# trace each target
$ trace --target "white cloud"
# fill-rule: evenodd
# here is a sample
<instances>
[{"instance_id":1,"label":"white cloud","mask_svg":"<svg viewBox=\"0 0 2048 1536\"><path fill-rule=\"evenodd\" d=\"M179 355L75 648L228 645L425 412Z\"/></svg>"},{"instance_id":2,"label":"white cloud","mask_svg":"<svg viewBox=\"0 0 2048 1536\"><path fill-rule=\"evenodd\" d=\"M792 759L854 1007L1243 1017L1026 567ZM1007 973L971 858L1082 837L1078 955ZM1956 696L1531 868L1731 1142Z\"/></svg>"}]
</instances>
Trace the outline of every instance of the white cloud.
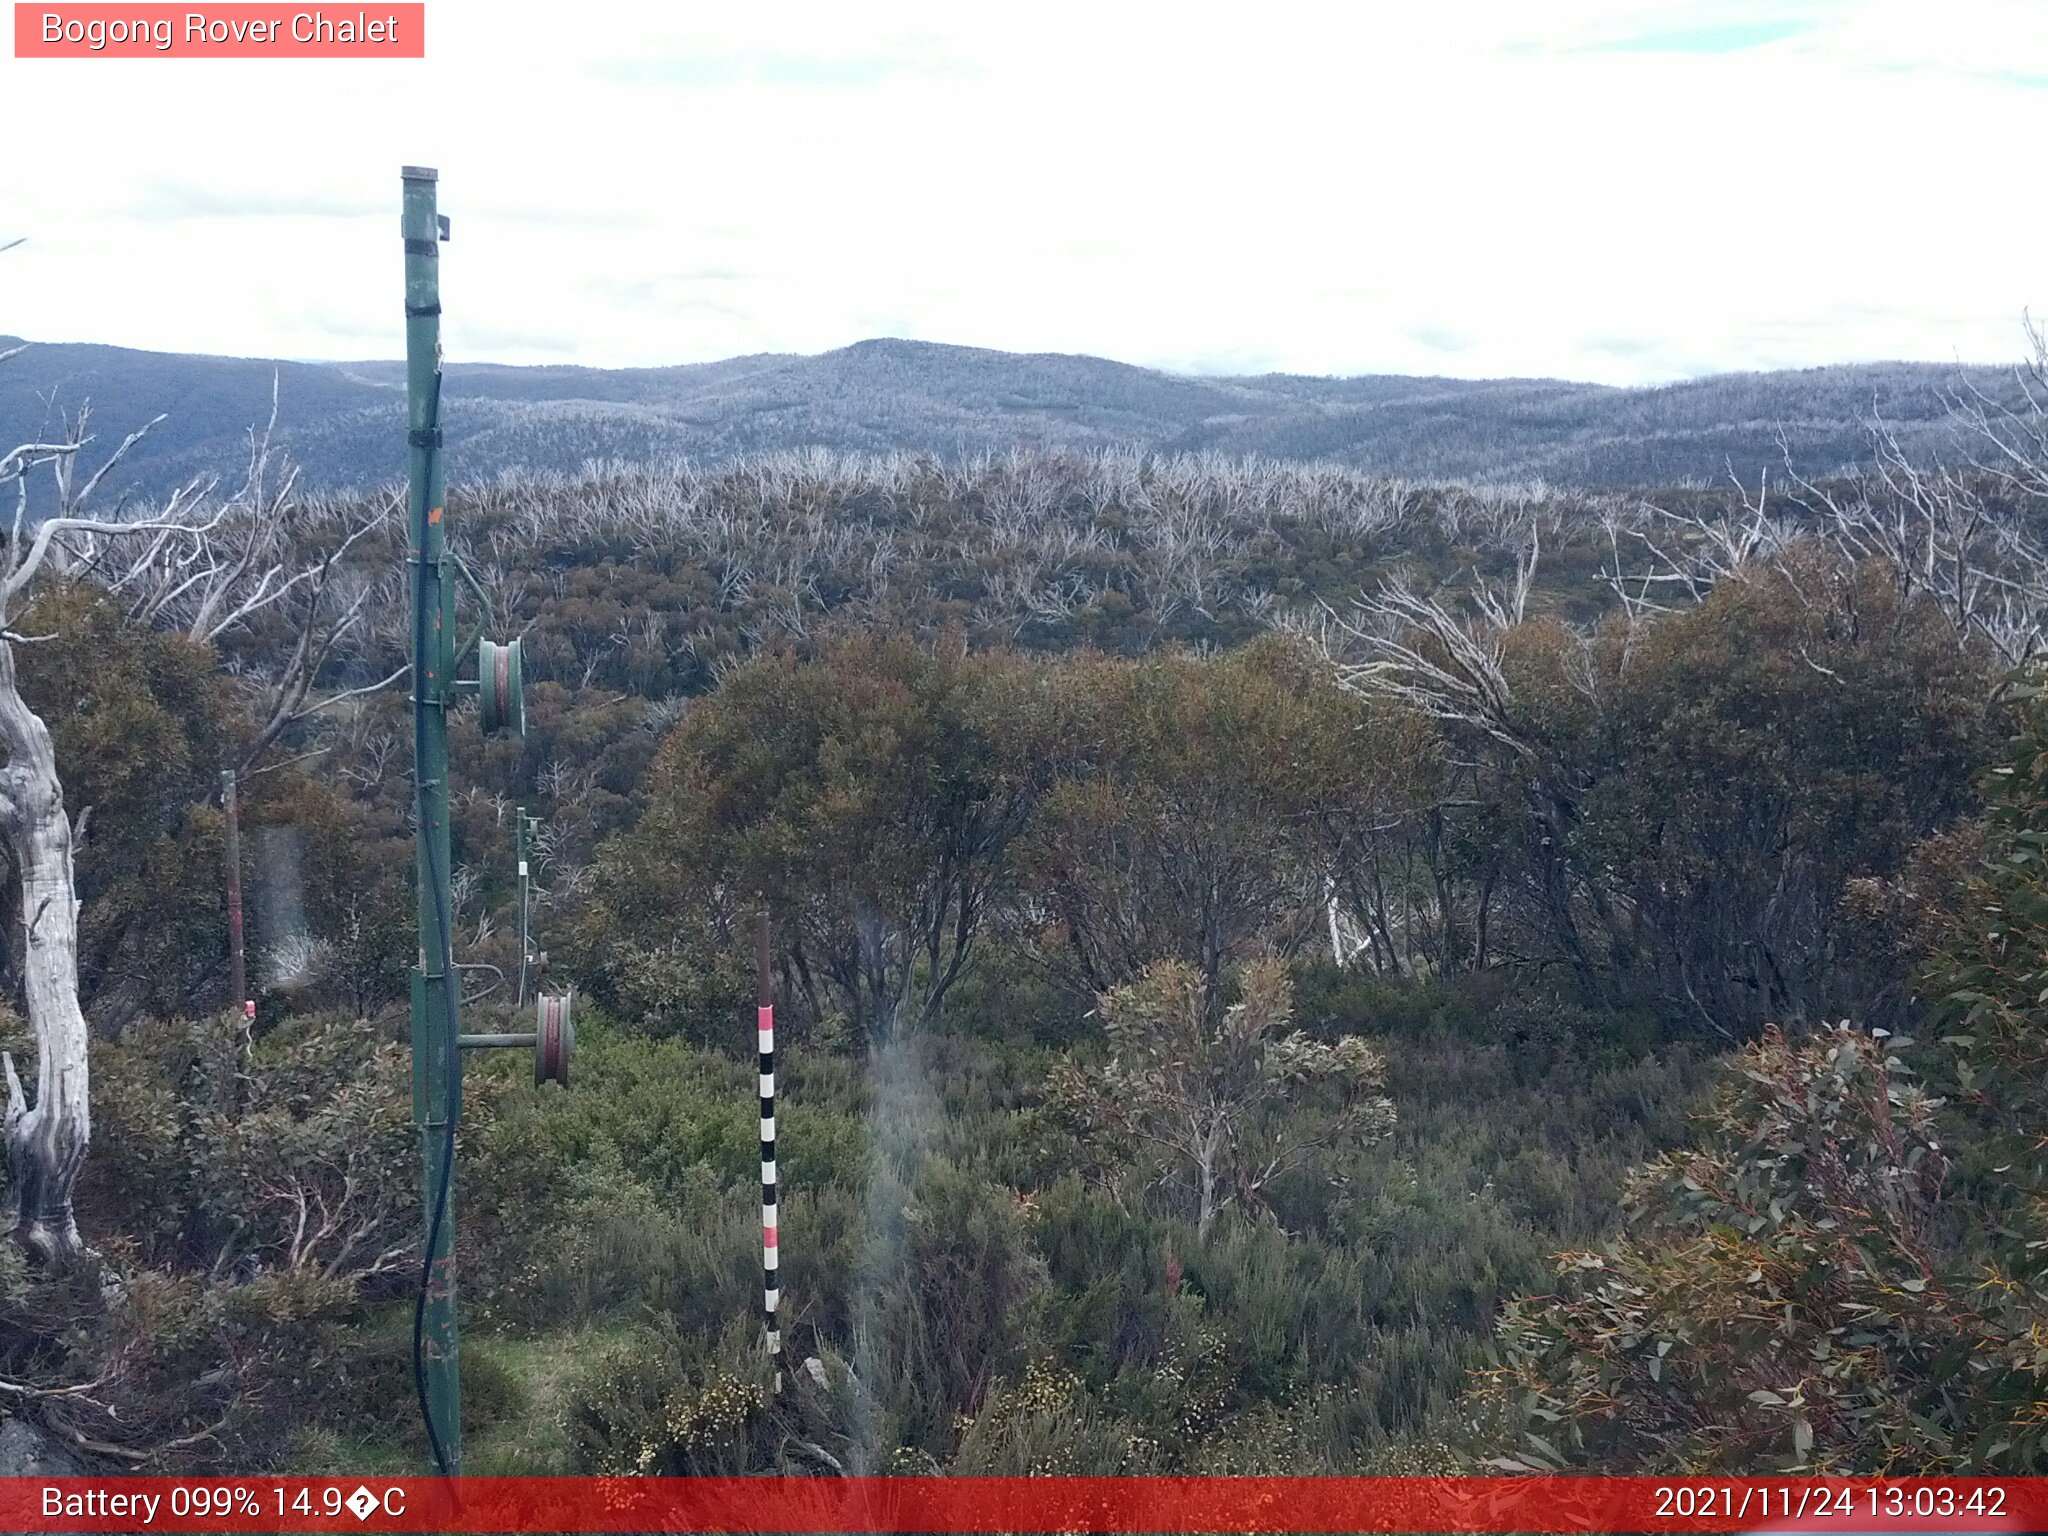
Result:
<instances>
[{"instance_id":1,"label":"white cloud","mask_svg":"<svg viewBox=\"0 0 2048 1536\"><path fill-rule=\"evenodd\" d=\"M0 61L0 95L19 131L0 154L0 238L31 236L0 260L0 332L220 353L359 356L398 350L397 168L436 163L455 232L444 265L451 358L659 365L755 351L815 351L881 332L1013 349L1080 351L1191 369L1561 375L1615 382L1870 357L2001 359L2017 351L2020 310L2041 304L2048 215L2031 179L2048 66L2047 8L2026 0L1645 4L1629 0L1453 0L1433 6L707 6L430 0L426 62Z\"/></svg>"}]
</instances>

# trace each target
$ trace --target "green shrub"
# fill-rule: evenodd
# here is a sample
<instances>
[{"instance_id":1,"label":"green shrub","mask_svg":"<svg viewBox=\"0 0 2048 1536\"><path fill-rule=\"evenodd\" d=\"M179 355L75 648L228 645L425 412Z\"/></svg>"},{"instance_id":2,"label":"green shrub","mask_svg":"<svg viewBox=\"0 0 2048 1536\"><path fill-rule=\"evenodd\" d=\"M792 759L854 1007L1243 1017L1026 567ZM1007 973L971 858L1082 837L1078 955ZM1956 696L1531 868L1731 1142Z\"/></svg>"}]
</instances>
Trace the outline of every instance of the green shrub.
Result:
<instances>
[{"instance_id":1,"label":"green shrub","mask_svg":"<svg viewBox=\"0 0 2048 1536\"><path fill-rule=\"evenodd\" d=\"M749 1358L744 1326L735 1321L706 1344L670 1319L661 1318L595 1351L571 1389L569 1428L573 1445L587 1471L603 1475L732 1475L762 1470L773 1447L768 1435L772 1409L758 1349Z\"/></svg>"},{"instance_id":2,"label":"green shrub","mask_svg":"<svg viewBox=\"0 0 2048 1536\"><path fill-rule=\"evenodd\" d=\"M1144 1427L1105 1411L1077 1376L1045 1361L1033 1361L1014 1379L995 1386L979 1414L963 1421L949 1471L962 1476L1086 1476L1139 1475L1160 1470L1163 1449Z\"/></svg>"},{"instance_id":3,"label":"green shrub","mask_svg":"<svg viewBox=\"0 0 2048 1536\"><path fill-rule=\"evenodd\" d=\"M142 1259L217 1276L285 1268L358 1281L392 1273L404 1263L419 1211L417 1151L404 1053L365 1022L324 1015L294 1019L250 1043L232 1016L177 1023L141 1023L95 1052L95 1145L81 1181L80 1206L137 1242Z\"/></svg>"}]
</instances>

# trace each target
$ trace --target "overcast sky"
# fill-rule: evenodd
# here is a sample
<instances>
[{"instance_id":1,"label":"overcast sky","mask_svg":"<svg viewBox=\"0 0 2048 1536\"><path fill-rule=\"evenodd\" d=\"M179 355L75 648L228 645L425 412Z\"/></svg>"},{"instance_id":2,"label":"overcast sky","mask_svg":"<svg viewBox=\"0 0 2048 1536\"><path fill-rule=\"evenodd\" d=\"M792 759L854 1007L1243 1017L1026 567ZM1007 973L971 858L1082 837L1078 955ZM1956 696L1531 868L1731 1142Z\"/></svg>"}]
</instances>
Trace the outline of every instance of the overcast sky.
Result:
<instances>
[{"instance_id":1,"label":"overcast sky","mask_svg":"<svg viewBox=\"0 0 2048 1536\"><path fill-rule=\"evenodd\" d=\"M1085 352L1183 371L1549 375L1631 384L1720 371L1886 358L2001 362L2019 354L2022 309L2048 310L2048 4L2041 0L1836 0L1654 4L1607 0L1352 0L1329 4L933 4L429 0L426 61L0 60L0 245L0 332L160 349L315 358L394 356L401 350L398 167L436 164L455 236L442 264L450 359L653 366L765 351L819 351L880 334L1018 350Z\"/></svg>"}]
</instances>

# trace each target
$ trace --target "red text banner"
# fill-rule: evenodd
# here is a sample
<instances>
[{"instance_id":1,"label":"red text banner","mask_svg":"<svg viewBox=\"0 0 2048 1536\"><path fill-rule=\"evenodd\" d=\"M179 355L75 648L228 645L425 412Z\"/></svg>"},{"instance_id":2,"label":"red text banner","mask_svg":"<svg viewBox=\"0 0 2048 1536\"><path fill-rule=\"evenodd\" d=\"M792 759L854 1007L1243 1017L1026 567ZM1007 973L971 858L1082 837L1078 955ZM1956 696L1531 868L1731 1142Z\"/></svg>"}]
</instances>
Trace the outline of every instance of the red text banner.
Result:
<instances>
[{"instance_id":1,"label":"red text banner","mask_svg":"<svg viewBox=\"0 0 2048 1536\"><path fill-rule=\"evenodd\" d=\"M382 3L365 6L319 6L237 3L202 5L128 4L37 4L14 3L14 50L16 58L423 58L425 54L425 3Z\"/></svg>"},{"instance_id":2,"label":"red text banner","mask_svg":"<svg viewBox=\"0 0 2048 1536\"><path fill-rule=\"evenodd\" d=\"M234 1479L112 1478L0 1479L0 1529L18 1532L717 1532L744 1533L1132 1532L1719 1532L1723 1531L1960 1532L2048 1530L2048 1479L1654 1478L1525 1476L1458 1478L487 1478L454 1480L251 1477Z\"/></svg>"}]
</instances>

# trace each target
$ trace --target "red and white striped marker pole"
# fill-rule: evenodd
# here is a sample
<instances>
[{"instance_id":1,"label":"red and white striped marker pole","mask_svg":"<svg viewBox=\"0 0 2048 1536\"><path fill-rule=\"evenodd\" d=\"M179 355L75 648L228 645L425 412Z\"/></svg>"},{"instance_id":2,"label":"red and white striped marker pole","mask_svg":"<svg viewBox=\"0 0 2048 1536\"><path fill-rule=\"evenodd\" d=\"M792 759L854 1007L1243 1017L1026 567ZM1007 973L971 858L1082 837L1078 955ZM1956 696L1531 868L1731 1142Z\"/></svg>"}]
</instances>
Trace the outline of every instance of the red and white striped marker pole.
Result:
<instances>
[{"instance_id":1,"label":"red and white striped marker pole","mask_svg":"<svg viewBox=\"0 0 2048 1536\"><path fill-rule=\"evenodd\" d=\"M770 948L770 916L764 909L757 918L757 1018L759 1069L765 1339L767 1352L774 1369L774 1389L778 1394L781 1388L778 1263L778 1215L776 1155L773 1000Z\"/></svg>"}]
</instances>

